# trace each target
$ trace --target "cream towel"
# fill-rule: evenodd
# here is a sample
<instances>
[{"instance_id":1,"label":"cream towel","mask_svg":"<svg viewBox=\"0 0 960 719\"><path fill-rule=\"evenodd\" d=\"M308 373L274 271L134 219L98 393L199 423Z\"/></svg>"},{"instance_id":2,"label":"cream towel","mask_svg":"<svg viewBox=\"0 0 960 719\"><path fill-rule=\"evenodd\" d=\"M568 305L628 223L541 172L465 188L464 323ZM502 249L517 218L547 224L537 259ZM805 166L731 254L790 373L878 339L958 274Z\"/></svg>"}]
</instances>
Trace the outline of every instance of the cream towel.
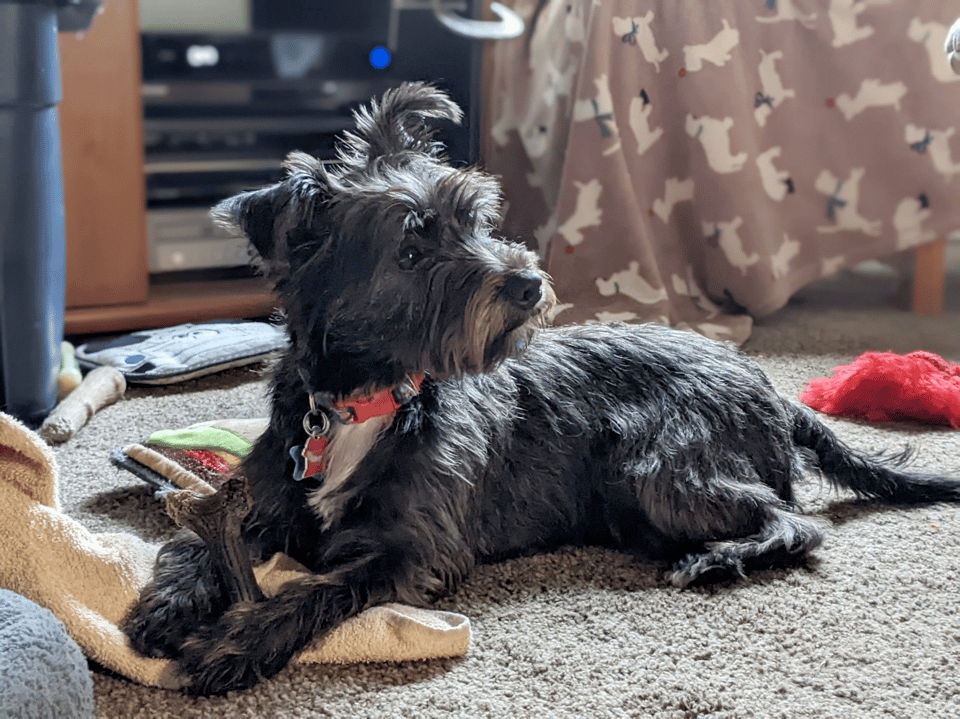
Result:
<instances>
[{"instance_id":1,"label":"cream towel","mask_svg":"<svg viewBox=\"0 0 960 719\"><path fill-rule=\"evenodd\" d=\"M58 471L53 453L36 434L8 415L0 413L0 588L10 589L53 611L89 658L135 681L149 685L171 688L182 687L173 662L142 657L134 652L117 626L149 578L159 546L125 533L92 533L60 511L57 495ZM393 604L368 609L301 653L296 661L328 663L399 661L464 655L470 643L470 621L462 615ZM282 554L257 569L257 576L265 594L270 595L281 584L306 569Z\"/></svg>"}]
</instances>

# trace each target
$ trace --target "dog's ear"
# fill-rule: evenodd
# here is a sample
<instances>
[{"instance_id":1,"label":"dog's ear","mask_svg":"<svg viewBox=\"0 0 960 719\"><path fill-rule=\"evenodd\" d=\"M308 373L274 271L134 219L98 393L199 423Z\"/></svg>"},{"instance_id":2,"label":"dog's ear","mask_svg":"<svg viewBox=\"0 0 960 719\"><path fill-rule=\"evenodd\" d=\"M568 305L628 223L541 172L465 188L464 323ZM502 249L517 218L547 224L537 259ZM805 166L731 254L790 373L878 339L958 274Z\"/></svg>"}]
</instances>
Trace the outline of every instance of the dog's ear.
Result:
<instances>
[{"instance_id":1,"label":"dog's ear","mask_svg":"<svg viewBox=\"0 0 960 719\"><path fill-rule=\"evenodd\" d=\"M345 164L360 168L379 158L409 151L421 152L433 155L440 153L442 145L433 140L436 130L427 122L431 120L448 120L459 125L462 118L462 110L446 93L427 83L405 83L400 86L386 91L379 102L372 100L368 107L359 108L354 114L356 129L344 132L344 141L340 146L340 160Z\"/></svg>"},{"instance_id":2,"label":"dog's ear","mask_svg":"<svg viewBox=\"0 0 960 719\"><path fill-rule=\"evenodd\" d=\"M217 224L234 234L246 236L263 259L270 265L276 265L288 259L294 248L289 246L291 236L302 237L303 233L291 233L295 228L312 225L317 207L330 196L337 181L325 171L321 161L303 152L291 152L283 163L288 177L283 181L259 190L241 193L221 202L212 209L211 215Z\"/></svg>"},{"instance_id":3,"label":"dog's ear","mask_svg":"<svg viewBox=\"0 0 960 719\"><path fill-rule=\"evenodd\" d=\"M276 207L280 184L276 184L259 190L241 193L220 202L210 212L215 223L233 235L246 237L264 260L272 260L274 253L274 225L277 213Z\"/></svg>"}]
</instances>

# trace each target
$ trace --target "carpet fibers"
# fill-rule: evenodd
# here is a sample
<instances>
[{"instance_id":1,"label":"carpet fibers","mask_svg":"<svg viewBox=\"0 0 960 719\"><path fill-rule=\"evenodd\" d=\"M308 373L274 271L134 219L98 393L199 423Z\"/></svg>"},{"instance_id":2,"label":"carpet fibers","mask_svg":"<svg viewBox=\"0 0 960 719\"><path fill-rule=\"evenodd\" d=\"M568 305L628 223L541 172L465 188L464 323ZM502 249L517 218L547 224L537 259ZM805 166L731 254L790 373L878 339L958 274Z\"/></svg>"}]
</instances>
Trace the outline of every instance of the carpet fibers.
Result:
<instances>
[{"instance_id":1,"label":"carpet fibers","mask_svg":"<svg viewBox=\"0 0 960 719\"><path fill-rule=\"evenodd\" d=\"M395 664L292 667L252 690L217 698L192 698L173 692L143 687L97 669L95 676L97 710L102 717L403 717L912 717L960 717L960 507L943 505L903 509L880 508L857 502L811 479L798 491L804 505L827 516L834 526L807 569L762 572L732 587L682 591L666 586L659 571L610 550L573 549L481 568L456 595L438 605L471 618L474 644L462 659ZM265 383L255 371L242 369L159 389L130 388L125 400L105 410L57 453L62 468L61 493L65 510L93 531L131 531L153 541L169 537L174 528L145 484L109 465L109 450L159 429L230 416L254 417L266 414ZM889 279L848 274L802 292L786 310L759 322L747 347L782 392L795 398L806 382L868 350L929 350L960 361L960 289L952 277L950 312L935 318L920 318L897 308ZM915 446L917 468L960 471L960 432L905 424L881 425L826 419L847 443L873 450Z\"/></svg>"}]
</instances>

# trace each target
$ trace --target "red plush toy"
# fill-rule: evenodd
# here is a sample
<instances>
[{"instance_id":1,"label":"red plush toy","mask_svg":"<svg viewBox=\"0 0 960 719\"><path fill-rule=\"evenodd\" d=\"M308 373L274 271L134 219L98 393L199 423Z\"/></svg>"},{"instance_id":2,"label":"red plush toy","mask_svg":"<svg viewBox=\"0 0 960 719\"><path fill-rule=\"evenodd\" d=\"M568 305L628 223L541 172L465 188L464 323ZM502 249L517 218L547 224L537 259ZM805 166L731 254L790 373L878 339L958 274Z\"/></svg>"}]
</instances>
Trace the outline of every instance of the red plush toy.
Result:
<instances>
[{"instance_id":1,"label":"red plush toy","mask_svg":"<svg viewBox=\"0 0 960 719\"><path fill-rule=\"evenodd\" d=\"M834 377L813 379L800 396L801 401L815 409L828 414L859 418L877 422L915 420L960 428L960 365L946 361L938 355L924 351L917 351L904 355L888 352L866 352L850 364L834 368Z\"/></svg>"}]
</instances>

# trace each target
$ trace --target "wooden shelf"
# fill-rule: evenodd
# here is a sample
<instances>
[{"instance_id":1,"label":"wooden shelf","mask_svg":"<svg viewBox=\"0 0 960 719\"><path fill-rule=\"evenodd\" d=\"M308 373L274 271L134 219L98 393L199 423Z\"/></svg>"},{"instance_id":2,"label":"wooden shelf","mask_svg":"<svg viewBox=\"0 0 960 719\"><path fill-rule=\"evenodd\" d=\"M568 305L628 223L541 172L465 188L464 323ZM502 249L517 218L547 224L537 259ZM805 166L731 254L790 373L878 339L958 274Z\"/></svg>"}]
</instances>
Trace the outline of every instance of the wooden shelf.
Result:
<instances>
[{"instance_id":1,"label":"wooden shelf","mask_svg":"<svg viewBox=\"0 0 960 719\"><path fill-rule=\"evenodd\" d=\"M244 319L270 316L278 305L264 277L199 281L151 285L148 300L144 303L68 308L65 314L65 335L99 334L175 325L187 322L229 318Z\"/></svg>"}]
</instances>

